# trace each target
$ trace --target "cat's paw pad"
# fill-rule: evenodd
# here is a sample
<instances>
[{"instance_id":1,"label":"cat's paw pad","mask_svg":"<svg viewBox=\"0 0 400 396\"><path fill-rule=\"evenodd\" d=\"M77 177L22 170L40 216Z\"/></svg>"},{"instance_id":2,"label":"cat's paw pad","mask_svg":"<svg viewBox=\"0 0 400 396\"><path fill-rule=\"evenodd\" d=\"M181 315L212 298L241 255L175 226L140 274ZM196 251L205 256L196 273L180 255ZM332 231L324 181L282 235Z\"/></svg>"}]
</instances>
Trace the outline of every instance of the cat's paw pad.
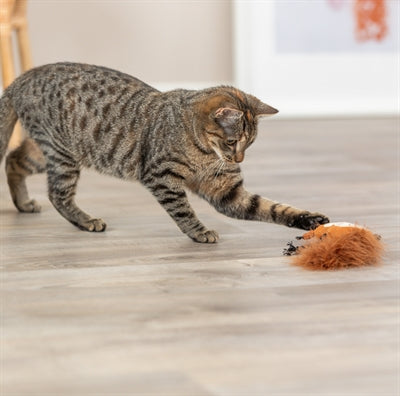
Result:
<instances>
[{"instance_id":1,"label":"cat's paw pad","mask_svg":"<svg viewBox=\"0 0 400 396\"><path fill-rule=\"evenodd\" d=\"M94 219L94 218L79 224L79 228L91 232L101 232L105 230L106 228L106 223L101 218L97 219Z\"/></svg>"},{"instance_id":2,"label":"cat's paw pad","mask_svg":"<svg viewBox=\"0 0 400 396\"><path fill-rule=\"evenodd\" d=\"M190 236L195 242L202 243L215 243L218 241L219 237L218 233L216 231L208 230L203 232L199 232L195 234Z\"/></svg>"},{"instance_id":3,"label":"cat's paw pad","mask_svg":"<svg viewBox=\"0 0 400 396\"><path fill-rule=\"evenodd\" d=\"M36 200L32 199L30 200L25 202L21 204L18 204L17 207L20 212L29 213L38 213L41 211L41 207L37 202Z\"/></svg>"},{"instance_id":4,"label":"cat's paw pad","mask_svg":"<svg viewBox=\"0 0 400 396\"><path fill-rule=\"evenodd\" d=\"M294 227L306 230L316 229L319 225L329 223L329 218L322 214L318 213L303 212L295 217L293 217L292 221L287 225L290 227Z\"/></svg>"}]
</instances>

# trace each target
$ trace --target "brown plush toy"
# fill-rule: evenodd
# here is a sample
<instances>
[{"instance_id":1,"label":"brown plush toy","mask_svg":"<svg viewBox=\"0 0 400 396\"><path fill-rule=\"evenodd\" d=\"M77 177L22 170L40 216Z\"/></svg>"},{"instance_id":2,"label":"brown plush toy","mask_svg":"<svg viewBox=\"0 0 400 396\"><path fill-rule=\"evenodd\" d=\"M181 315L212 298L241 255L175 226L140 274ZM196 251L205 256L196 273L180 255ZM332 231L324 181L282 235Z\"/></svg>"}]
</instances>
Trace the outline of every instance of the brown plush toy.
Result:
<instances>
[{"instance_id":1,"label":"brown plush toy","mask_svg":"<svg viewBox=\"0 0 400 396\"><path fill-rule=\"evenodd\" d=\"M379 235L374 234L366 228L361 226L349 223L329 223L320 226L306 233L301 237L297 237L298 240L304 240L304 245L296 247L292 242L288 243L288 248L283 251L285 255L293 256L293 264L312 270L330 270L364 266L378 265L381 261L383 250L383 244Z\"/></svg>"}]
</instances>

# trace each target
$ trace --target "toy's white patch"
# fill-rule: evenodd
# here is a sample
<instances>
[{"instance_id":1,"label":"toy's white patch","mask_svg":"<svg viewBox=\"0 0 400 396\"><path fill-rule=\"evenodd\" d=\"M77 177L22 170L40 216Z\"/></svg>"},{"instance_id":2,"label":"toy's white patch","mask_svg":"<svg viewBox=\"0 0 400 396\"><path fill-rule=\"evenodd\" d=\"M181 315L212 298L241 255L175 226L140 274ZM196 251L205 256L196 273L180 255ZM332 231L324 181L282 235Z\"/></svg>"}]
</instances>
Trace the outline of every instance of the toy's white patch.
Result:
<instances>
[{"instance_id":1,"label":"toy's white patch","mask_svg":"<svg viewBox=\"0 0 400 396\"><path fill-rule=\"evenodd\" d=\"M337 226L338 227L348 227L365 228L361 226L356 224L345 222L337 222L335 223L329 223L322 225L325 227Z\"/></svg>"}]
</instances>

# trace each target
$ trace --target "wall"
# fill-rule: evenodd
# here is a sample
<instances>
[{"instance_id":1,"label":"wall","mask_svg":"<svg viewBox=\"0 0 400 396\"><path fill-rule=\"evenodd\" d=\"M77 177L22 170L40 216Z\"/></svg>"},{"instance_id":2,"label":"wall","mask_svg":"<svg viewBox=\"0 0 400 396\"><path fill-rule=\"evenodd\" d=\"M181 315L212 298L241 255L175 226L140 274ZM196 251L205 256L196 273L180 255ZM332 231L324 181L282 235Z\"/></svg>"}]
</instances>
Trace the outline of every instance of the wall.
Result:
<instances>
[{"instance_id":1,"label":"wall","mask_svg":"<svg viewBox=\"0 0 400 396\"><path fill-rule=\"evenodd\" d=\"M280 110L279 117L292 116L355 116L398 115L400 108L399 90L400 84L400 49L396 40L393 50L378 52L377 45L365 51L355 52L352 48L340 51L332 49L332 43L327 43L325 48L321 48L315 52L287 52L279 51L277 33L291 33L290 29L278 25L279 19L276 10L285 2L291 17L300 17L294 8L319 5L328 6L329 2L296 2L295 7L291 0L251 1L235 0L234 5L235 35L235 80L238 87L259 97L267 103ZM400 36L398 19L400 3L396 0L387 2L389 15L395 23L389 26L389 33L395 38ZM314 35L318 34L319 22L311 21L308 28ZM291 43L301 46L301 37L296 37L298 43ZM351 12L350 1L337 3L348 5ZM337 30L344 29L339 24Z\"/></svg>"},{"instance_id":2,"label":"wall","mask_svg":"<svg viewBox=\"0 0 400 396\"><path fill-rule=\"evenodd\" d=\"M114 1L33 0L28 2L28 13L32 52L35 65L65 60L99 64L122 70L147 82L165 86L177 84L181 86L190 85L200 86L223 83L232 80L232 29L231 2L222 0L214 1L164 1L160 0L146 1Z\"/></svg>"}]
</instances>

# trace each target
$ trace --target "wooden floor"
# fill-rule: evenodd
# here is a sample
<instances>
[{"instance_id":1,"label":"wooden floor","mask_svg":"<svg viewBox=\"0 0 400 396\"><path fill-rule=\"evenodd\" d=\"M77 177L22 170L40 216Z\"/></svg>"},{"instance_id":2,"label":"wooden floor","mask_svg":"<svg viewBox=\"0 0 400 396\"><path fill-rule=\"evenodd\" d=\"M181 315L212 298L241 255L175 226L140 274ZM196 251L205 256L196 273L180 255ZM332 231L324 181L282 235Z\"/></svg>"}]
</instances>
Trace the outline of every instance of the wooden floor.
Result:
<instances>
[{"instance_id":1,"label":"wooden floor","mask_svg":"<svg viewBox=\"0 0 400 396\"><path fill-rule=\"evenodd\" d=\"M53 208L46 197L45 177L41 175L29 179L30 194L41 202L44 211L40 214L19 214L13 207L6 185L4 169L0 173L1 311L1 395L367 395L398 395L399 388L399 121L394 119L288 121L276 119L261 123L259 138L249 151L243 167L247 189L277 200L329 215L331 220L357 222L382 235L387 247L385 262L381 267L333 272L312 272L292 266L282 252L287 242L302 232L274 225L233 220L218 214L204 202L192 196L193 205L206 225L220 232L221 238L217 245L195 244L182 234L149 193L138 184L125 182L87 172L83 174L78 195L79 205L93 215L103 217L108 223L107 232L100 234L85 233L68 224Z\"/></svg>"}]
</instances>

